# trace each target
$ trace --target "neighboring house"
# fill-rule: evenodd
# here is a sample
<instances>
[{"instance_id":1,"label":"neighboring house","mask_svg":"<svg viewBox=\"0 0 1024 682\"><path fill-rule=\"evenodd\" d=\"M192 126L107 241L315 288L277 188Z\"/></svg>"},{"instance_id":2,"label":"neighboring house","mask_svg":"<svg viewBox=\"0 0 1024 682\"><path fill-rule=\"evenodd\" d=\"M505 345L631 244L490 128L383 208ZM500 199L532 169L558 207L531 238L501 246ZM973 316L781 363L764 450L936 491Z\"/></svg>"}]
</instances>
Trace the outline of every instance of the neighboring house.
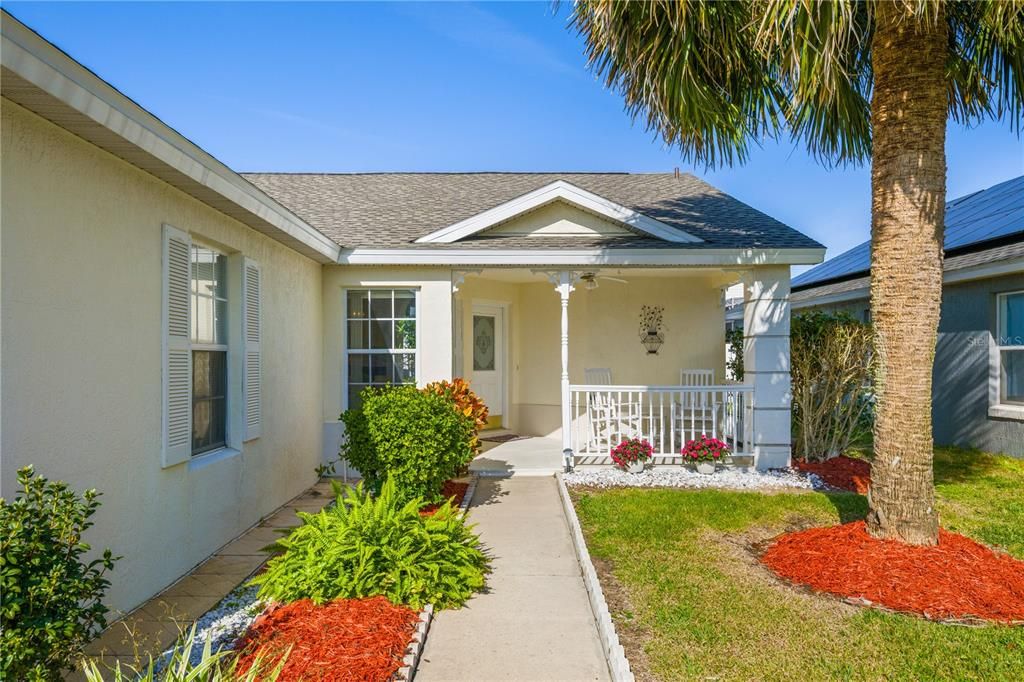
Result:
<instances>
[{"instance_id":1,"label":"neighboring house","mask_svg":"<svg viewBox=\"0 0 1024 682\"><path fill-rule=\"evenodd\" d=\"M947 203L946 212L945 267L940 324L933 376L933 427L936 444L967 446L1024 457L1024 175ZM869 286L870 244L866 242L794 278L791 304L795 312L810 310L845 311L864 321L870 321Z\"/></svg>"},{"instance_id":2,"label":"neighboring house","mask_svg":"<svg viewBox=\"0 0 1024 682\"><path fill-rule=\"evenodd\" d=\"M518 433L559 438L551 469L606 451L610 437L634 433L654 439L661 453L675 454L686 435L705 430L732 438L738 452L762 468L788 465L790 456L788 345L790 265L820 263L823 246L690 175L591 173L364 174L236 174L6 13L2 14L2 493L15 494L15 469L31 463L43 475L104 492L91 543L123 554L109 598L119 610L137 605L314 481L314 466L336 455L343 434L338 417L367 385L427 382L464 375L488 402L495 422ZM723 290L741 281L745 288L746 384L725 386ZM662 307L661 328L640 330L642 307Z\"/></svg>"}]
</instances>

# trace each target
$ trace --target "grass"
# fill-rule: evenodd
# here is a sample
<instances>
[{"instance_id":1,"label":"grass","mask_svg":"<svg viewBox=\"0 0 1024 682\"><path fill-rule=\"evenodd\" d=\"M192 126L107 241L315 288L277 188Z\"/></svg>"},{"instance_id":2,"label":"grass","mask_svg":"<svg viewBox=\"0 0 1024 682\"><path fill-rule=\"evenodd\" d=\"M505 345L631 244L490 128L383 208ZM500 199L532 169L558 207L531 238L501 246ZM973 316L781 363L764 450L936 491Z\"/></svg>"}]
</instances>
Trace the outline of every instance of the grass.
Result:
<instances>
[{"instance_id":1,"label":"grass","mask_svg":"<svg viewBox=\"0 0 1024 682\"><path fill-rule=\"evenodd\" d=\"M787 493L769 494L707 490L652 490L580 491L574 496L592 556L599 565L619 631L639 678L667 680L698 679L887 679L1024 679L1024 627L958 627L847 605L837 600L784 586L758 564L751 546L789 529L863 518L866 498L852 494ZM943 525L1024 558L1024 462L972 451L945 449L936 451L936 490Z\"/></svg>"}]
</instances>

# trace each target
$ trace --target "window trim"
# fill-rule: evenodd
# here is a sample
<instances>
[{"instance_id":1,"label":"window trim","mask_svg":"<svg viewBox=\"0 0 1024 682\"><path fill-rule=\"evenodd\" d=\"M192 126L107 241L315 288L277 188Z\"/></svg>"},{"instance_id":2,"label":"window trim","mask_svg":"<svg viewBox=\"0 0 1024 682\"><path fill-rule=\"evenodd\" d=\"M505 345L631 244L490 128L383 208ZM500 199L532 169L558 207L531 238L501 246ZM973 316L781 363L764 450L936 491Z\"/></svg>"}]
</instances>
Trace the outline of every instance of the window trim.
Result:
<instances>
[{"instance_id":1,"label":"window trim","mask_svg":"<svg viewBox=\"0 0 1024 682\"><path fill-rule=\"evenodd\" d=\"M341 319L343 350L342 362L341 403L343 412L350 408L349 399L349 390L351 385L349 371L349 356L354 353L359 354L392 355L398 354L413 355L415 364L414 386L421 386L421 334L422 330L421 317L421 287L396 284L384 284L364 286L342 286L343 313ZM349 317L348 300L349 292L359 292L388 291L393 293L400 290L413 292L415 303L415 314L414 318L416 328L414 349L395 349L349 348L348 321L362 319ZM364 384L360 382L356 385L367 386L375 384ZM396 318L379 318L389 319L393 322Z\"/></svg>"},{"instance_id":2,"label":"window trim","mask_svg":"<svg viewBox=\"0 0 1024 682\"><path fill-rule=\"evenodd\" d=\"M1024 295L1024 289L996 293L995 300L995 325L990 348L989 401L988 416L996 418L1024 421L1024 403L1010 402L1003 402L1002 379L1002 353L1007 350L1024 352L1024 344L1014 344L1004 345L1000 343L1004 340L1001 334L1003 325L1002 314L1003 302L1007 297L1017 295Z\"/></svg>"}]
</instances>

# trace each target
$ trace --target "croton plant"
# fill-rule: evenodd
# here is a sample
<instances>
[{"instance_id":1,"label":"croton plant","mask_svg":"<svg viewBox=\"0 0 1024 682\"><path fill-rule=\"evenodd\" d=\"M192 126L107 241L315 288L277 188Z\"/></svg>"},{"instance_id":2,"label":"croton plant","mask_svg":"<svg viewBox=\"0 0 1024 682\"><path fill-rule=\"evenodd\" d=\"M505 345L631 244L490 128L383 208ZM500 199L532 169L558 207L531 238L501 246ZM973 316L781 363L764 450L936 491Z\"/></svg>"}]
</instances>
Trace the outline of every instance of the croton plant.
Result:
<instances>
[{"instance_id":1,"label":"croton plant","mask_svg":"<svg viewBox=\"0 0 1024 682\"><path fill-rule=\"evenodd\" d=\"M428 393L432 393L446 397L453 402L457 410L464 415L473 419L476 426L472 446L475 453L479 452L479 444L478 433L487 425L488 409L483 400L471 390L468 382L461 378L455 378L450 381L439 381L428 384L423 390Z\"/></svg>"}]
</instances>

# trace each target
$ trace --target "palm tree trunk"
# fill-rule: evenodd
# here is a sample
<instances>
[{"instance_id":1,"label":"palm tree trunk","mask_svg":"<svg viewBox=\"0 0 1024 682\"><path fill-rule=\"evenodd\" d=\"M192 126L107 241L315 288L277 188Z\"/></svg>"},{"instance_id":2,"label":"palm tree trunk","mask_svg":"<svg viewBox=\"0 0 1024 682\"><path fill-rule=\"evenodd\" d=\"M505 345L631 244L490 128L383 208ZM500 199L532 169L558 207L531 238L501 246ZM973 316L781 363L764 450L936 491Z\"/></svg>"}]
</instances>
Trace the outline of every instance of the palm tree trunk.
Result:
<instances>
[{"instance_id":1,"label":"palm tree trunk","mask_svg":"<svg viewBox=\"0 0 1024 682\"><path fill-rule=\"evenodd\" d=\"M876 25L872 48L874 83L872 102L872 218L871 305L878 359L878 398L874 437L875 458L869 495L868 531L874 536L923 545L938 543L938 516L934 506L932 422L931 418L932 372L941 302L946 162L944 145L948 110L945 73L947 30L941 3L936 3L938 16L920 20L903 15L903 4L883 1L875 3Z\"/></svg>"}]
</instances>

